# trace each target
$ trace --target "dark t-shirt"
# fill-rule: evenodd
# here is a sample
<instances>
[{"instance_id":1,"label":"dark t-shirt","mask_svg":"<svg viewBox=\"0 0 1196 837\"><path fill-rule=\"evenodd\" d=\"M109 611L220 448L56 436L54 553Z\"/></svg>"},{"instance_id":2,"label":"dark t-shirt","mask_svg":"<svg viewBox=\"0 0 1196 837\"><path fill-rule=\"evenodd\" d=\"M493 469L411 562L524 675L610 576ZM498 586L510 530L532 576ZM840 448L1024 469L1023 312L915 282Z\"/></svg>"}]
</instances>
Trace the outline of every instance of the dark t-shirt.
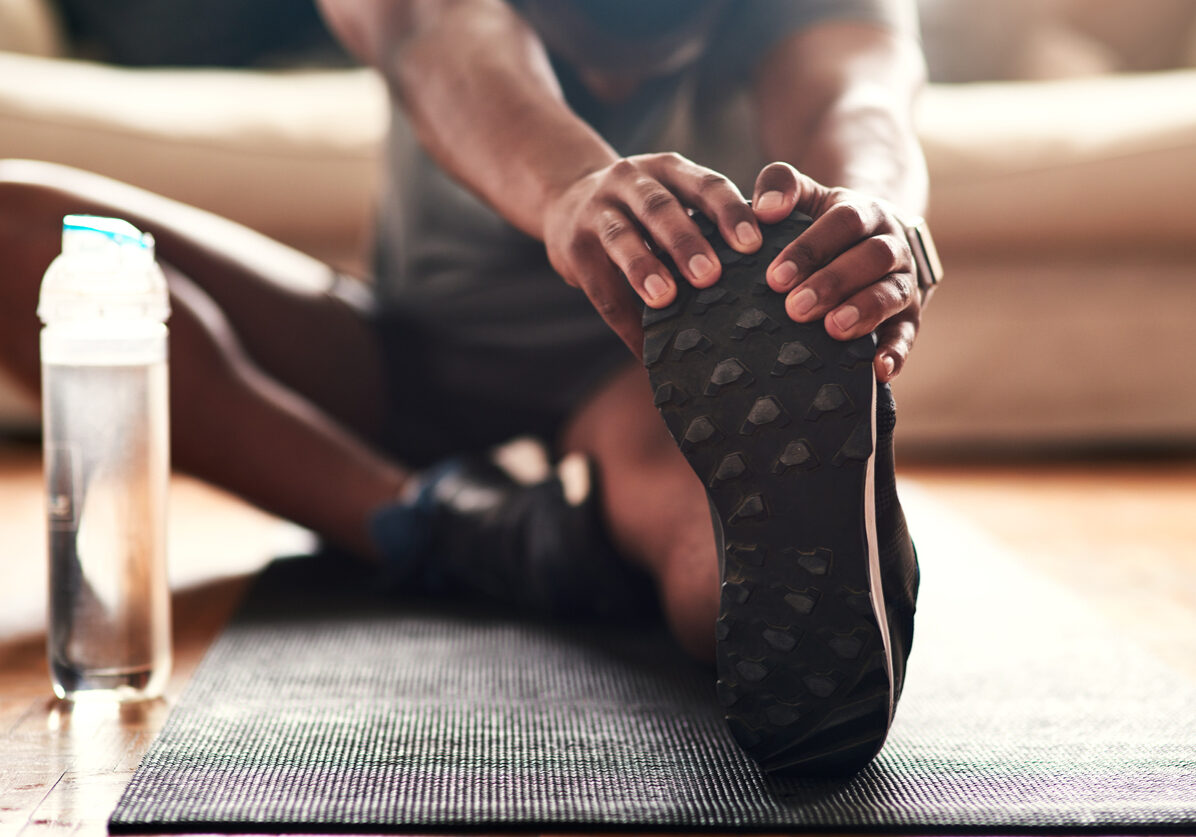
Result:
<instances>
[{"instance_id":1,"label":"dark t-shirt","mask_svg":"<svg viewBox=\"0 0 1196 837\"><path fill-rule=\"evenodd\" d=\"M457 393L495 409L565 417L600 378L632 359L626 348L598 317L582 293L566 285L551 269L542 243L523 234L440 169L420 147L404 114L396 105L388 153L389 176L378 218L375 267L380 316L384 329L401 330L390 347L391 365L402 365L405 356L418 352L420 375L451 398ZM828 19L860 20L896 26L880 0L594 0L515 0L514 5L543 38L569 106L623 155L681 149L668 146L686 102L711 111L744 88L757 61L793 31ZM688 62L671 73L645 81L628 99L612 105L589 93L574 68L552 51L552 38L561 36L556 15L587 16L606 38L627 39L647 50L686 27L698 33L699 46Z\"/></svg>"}]
</instances>

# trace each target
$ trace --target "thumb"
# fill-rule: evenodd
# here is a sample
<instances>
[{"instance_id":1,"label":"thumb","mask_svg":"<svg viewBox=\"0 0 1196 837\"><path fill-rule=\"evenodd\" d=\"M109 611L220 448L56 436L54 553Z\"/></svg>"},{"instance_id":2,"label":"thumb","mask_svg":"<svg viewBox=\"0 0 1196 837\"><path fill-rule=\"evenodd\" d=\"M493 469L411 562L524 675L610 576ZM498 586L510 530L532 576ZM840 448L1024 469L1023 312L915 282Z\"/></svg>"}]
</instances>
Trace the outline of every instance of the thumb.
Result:
<instances>
[{"instance_id":1,"label":"thumb","mask_svg":"<svg viewBox=\"0 0 1196 837\"><path fill-rule=\"evenodd\" d=\"M830 189L798 171L790 164L783 162L774 162L764 167L757 177L753 194L753 206L758 220L764 223L777 223L796 209L815 218L823 212L830 196Z\"/></svg>"}]
</instances>

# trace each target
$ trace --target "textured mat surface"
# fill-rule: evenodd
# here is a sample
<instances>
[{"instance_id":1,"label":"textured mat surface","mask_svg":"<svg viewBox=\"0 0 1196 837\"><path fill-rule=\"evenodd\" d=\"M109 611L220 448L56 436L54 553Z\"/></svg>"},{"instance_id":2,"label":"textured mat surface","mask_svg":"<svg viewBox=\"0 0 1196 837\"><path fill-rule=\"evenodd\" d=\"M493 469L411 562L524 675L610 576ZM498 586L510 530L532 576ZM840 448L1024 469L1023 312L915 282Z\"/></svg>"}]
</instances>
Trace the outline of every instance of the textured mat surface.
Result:
<instances>
[{"instance_id":1,"label":"textured mat surface","mask_svg":"<svg viewBox=\"0 0 1196 837\"><path fill-rule=\"evenodd\" d=\"M240 614L213 647L111 817L113 831L390 830L575 827L762 829L1028 830L1032 829L1196 830L1196 684L1143 655L1060 589L1023 569L972 529L924 508L912 520L924 532L922 611L906 690L890 740L875 763L849 783L774 782L739 754L720 719L710 673L686 663L666 641L638 631L563 630L504 618L430 611L374 599L307 562L274 565L262 578Z\"/></svg>"}]
</instances>

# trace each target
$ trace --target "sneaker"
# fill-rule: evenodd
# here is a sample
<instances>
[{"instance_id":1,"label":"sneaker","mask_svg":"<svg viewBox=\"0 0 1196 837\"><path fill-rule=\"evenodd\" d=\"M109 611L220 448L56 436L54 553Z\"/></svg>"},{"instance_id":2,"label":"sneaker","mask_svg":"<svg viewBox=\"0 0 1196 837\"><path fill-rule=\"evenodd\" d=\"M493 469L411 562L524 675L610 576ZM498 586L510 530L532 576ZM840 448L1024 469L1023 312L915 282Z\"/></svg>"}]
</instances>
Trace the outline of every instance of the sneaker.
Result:
<instances>
[{"instance_id":1,"label":"sneaker","mask_svg":"<svg viewBox=\"0 0 1196 837\"><path fill-rule=\"evenodd\" d=\"M666 309L646 309L644 355L657 405L675 441L706 488L718 543L722 583L720 613L715 627L718 694L734 737L765 769L818 777L856 773L879 752L891 723L912 631L912 590L916 590L916 566L909 584L912 549L896 499L888 421L886 473L878 474L877 386L872 364L877 346L873 335L841 343L828 336L822 323L796 324L785 314L784 297L766 286L765 268L811 221L798 213L775 225L761 225L765 243L756 254L744 255L729 248L705 218L697 219L723 262L723 276L715 286L699 290L679 281L677 300ZM891 557L891 575L909 601L889 613L882 576L882 540ZM891 498L882 515L886 531L878 532L877 482ZM897 631L899 665L895 666L891 620Z\"/></svg>"},{"instance_id":2,"label":"sneaker","mask_svg":"<svg viewBox=\"0 0 1196 837\"><path fill-rule=\"evenodd\" d=\"M513 607L536 615L575 620L619 616L648 616L656 611L654 587L646 575L619 557L603 528L592 469L586 460L588 490L582 496L568 497L558 473L530 486L517 482L508 471L484 456L466 456L446 460L424 473L413 501L390 504L373 513L370 531L385 559L385 582L397 591L465 597Z\"/></svg>"}]
</instances>

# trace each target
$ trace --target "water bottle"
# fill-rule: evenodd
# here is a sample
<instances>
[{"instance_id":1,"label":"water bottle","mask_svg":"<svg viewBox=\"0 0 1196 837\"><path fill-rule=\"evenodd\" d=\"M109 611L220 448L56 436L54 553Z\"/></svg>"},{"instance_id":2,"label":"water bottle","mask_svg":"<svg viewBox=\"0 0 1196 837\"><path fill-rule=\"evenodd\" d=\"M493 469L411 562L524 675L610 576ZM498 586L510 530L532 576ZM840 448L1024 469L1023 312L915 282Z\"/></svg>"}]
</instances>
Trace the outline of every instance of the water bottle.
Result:
<instances>
[{"instance_id":1,"label":"water bottle","mask_svg":"<svg viewBox=\"0 0 1196 837\"><path fill-rule=\"evenodd\" d=\"M154 260L154 239L123 220L71 214L63 219L62 251L46 272L40 291L43 428L49 552L49 620L47 646L53 689L61 699L139 700L160 696L170 671L170 598L166 572L165 533L169 464L167 343L168 294L165 278Z\"/></svg>"}]
</instances>

